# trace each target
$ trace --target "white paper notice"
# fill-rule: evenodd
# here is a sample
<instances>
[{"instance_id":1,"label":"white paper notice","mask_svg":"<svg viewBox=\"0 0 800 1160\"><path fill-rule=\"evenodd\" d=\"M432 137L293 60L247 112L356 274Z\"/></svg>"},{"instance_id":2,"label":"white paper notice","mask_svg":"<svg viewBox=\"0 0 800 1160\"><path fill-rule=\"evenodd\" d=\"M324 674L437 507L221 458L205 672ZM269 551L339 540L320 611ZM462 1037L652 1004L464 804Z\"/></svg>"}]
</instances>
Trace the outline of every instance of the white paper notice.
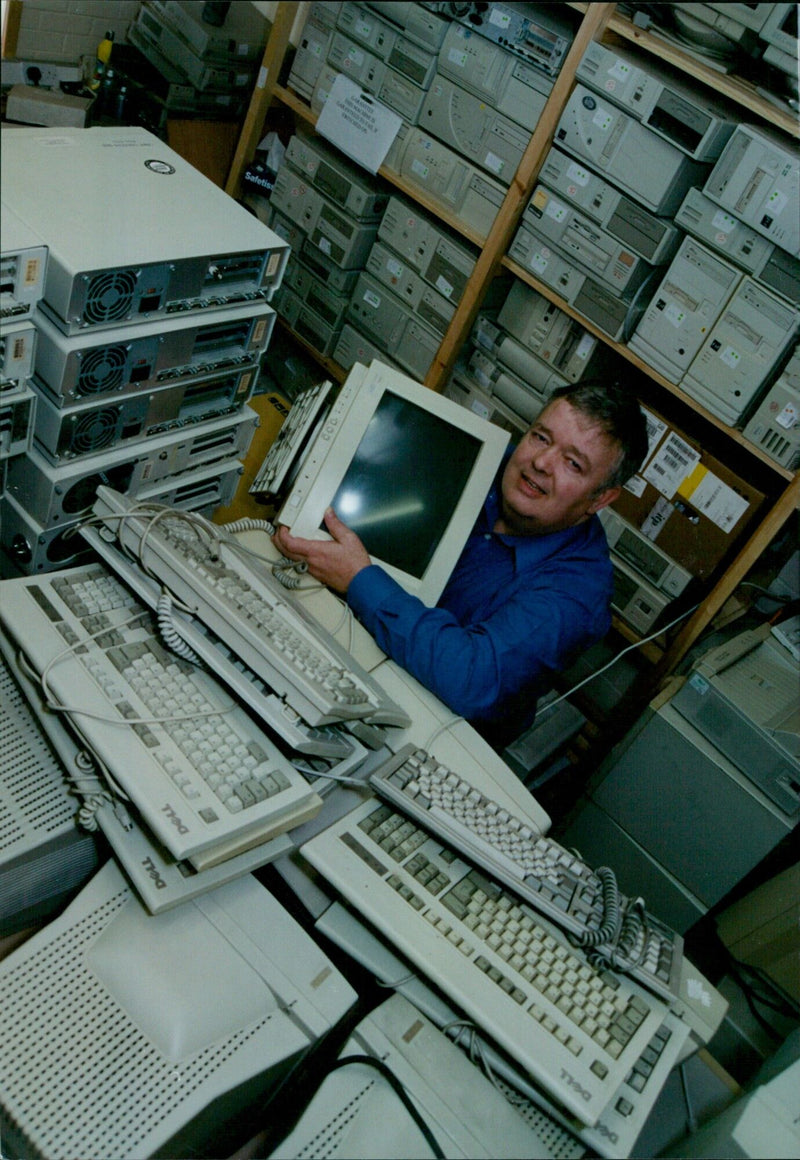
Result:
<instances>
[{"instance_id":1,"label":"white paper notice","mask_svg":"<svg viewBox=\"0 0 800 1160\"><path fill-rule=\"evenodd\" d=\"M683 482L700 460L700 455L674 432L670 432L644 470L643 475L663 495L668 499L672 498Z\"/></svg>"},{"instance_id":2,"label":"white paper notice","mask_svg":"<svg viewBox=\"0 0 800 1160\"><path fill-rule=\"evenodd\" d=\"M709 471L695 473L681 491L696 510L710 520L724 532L729 533L736 525L749 506L749 501ZM695 487L690 485L696 481Z\"/></svg>"},{"instance_id":3,"label":"white paper notice","mask_svg":"<svg viewBox=\"0 0 800 1160\"><path fill-rule=\"evenodd\" d=\"M624 488L635 496L640 497L644 494L646 487L646 481L638 474L629 479L624 486Z\"/></svg>"},{"instance_id":4,"label":"white paper notice","mask_svg":"<svg viewBox=\"0 0 800 1160\"><path fill-rule=\"evenodd\" d=\"M667 424L661 419L643 407L642 410L646 420L648 444L647 459L649 459L652 454L668 429Z\"/></svg>"},{"instance_id":5,"label":"white paper notice","mask_svg":"<svg viewBox=\"0 0 800 1160\"><path fill-rule=\"evenodd\" d=\"M343 74L338 74L316 123L317 132L336 146L346 155L373 174L378 172L403 122L401 117L376 100Z\"/></svg>"}]
</instances>

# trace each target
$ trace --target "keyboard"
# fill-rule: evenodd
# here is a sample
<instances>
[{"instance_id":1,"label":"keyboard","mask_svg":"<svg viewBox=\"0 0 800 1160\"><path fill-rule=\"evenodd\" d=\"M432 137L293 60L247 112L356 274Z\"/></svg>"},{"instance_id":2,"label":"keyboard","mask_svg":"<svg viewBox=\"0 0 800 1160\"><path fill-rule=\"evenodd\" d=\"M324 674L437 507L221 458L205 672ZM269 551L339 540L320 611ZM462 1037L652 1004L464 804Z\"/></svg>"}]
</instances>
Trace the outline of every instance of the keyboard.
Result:
<instances>
[{"instance_id":1,"label":"keyboard","mask_svg":"<svg viewBox=\"0 0 800 1160\"><path fill-rule=\"evenodd\" d=\"M177 607L172 608L172 622L177 632L219 678L234 692L291 748L298 752L346 763L348 772L366 757L366 750L344 732L340 724L312 727L284 700L276 695L227 645L212 634L206 625L181 614ZM81 534L101 558L150 608L157 609L163 589L113 544L108 543L95 527L84 527Z\"/></svg>"},{"instance_id":2,"label":"keyboard","mask_svg":"<svg viewBox=\"0 0 800 1160\"><path fill-rule=\"evenodd\" d=\"M623 970L670 1002L677 993L683 948L681 937L619 893L612 872L606 868L595 871L556 842L537 833L528 820L491 800L468 780L447 767L421 749L409 744L369 775L373 788L400 810L454 846L572 936L574 941L608 960L615 970Z\"/></svg>"},{"instance_id":3,"label":"keyboard","mask_svg":"<svg viewBox=\"0 0 800 1160\"><path fill-rule=\"evenodd\" d=\"M268 573L266 566L247 563L223 529L195 516L191 518L156 505L142 505L104 485L99 488L94 510L125 551L137 558L145 571L158 580L275 692L312 726L365 718L372 724L409 725L408 714L388 699L380 687L312 617L302 605Z\"/></svg>"},{"instance_id":4,"label":"keyboard","mask_svg":"<svg viewBox=\"0 0 800 1160\"><path fill-rule=\"evenodd\" d=\"M571 1127L583 1144L594 1154L614 1160L621 1160L632 1155L637 1140L669 1075L679 1058L690 1032L688 1026L672 1013L668 1013L626 1078L610 1101L596 1125L582 1128ZM512 1076L508 1081L498 1076L497 1084L524 1119L535 1125L540 1124L542 1111L552 1116L566 1127L570 1126L558 1109L519 1076ZM520 1099L520 1089L528 1089ZM492 1067L497 1066L492 1058Z\"/></svg>"},{"instance_id":5,"label":"keyboard","mask_svg":"<svg viewBox=\"0 0 800 1160\"><path fill-rule=\"evenodd\" d=\"M279 491L300 451L310 439L310 435L317 419L321 414L332 388L330 379L304 390L293 402L288 415L270 447L249 488L251 494L274 494Z\"/></svg>"},{"instance_id":6,"label":"keyboard","mask_svg":"<svg viewBox=\"0 0 800 1160\"><path fill-rule=\"evenodd\" d=\"M595 1154L615 1160L632 1155L636 1140L690 1034L689 1025L670 1011L593 1127L581 1126L515 1065L485 1038L464 1027L450 1001L433 991L409 966L351 910L334 901L315 922L315 929L362 965L384 986L400 992L474 1059L480 1059L496 1085L531 1126L544 1133L553 1154L565 1160L584 1156L586 1146Z\"/></svg>"},{"instance_id":7,"label":"keyboard","mask_svg":"<svg viewBox=\"0 0 800 1160\"><path fill-rule=\"evenodd\" d=\"M28 711L33 729L21 736L15 752L6 747L0 767L0 811L15 819L16 834L10 844L5 834L0 860L5 861L48 847L48 841L61 846L57 876L62 888L71 885L65 878L65 843L78 842L89 852L94 844L89 832L101 830L146 908L156 914L197 896L293 851L295 845L284 833L206 870L197 871L188 860L174 860L143 824L131 802L116 798L83 743L70 729L69 720L42 707L40 686L27 676L7 635L0 629L0 700L4 700L5 722L10 736L20 722L19 711ZM13 673L13 687L4 688L3 675ZM20 898L25 898L26 885L18 875ZM4 731L0 725L0 750ZM26 707L18 699L24 695Z\"/></svg>"},{"instance_id":8,"label":"keyboard","mask_svg":"<svg viewBox=\"0 0 800 1160\"><path fill-rule=\"evenodd\" d=\"M40 678L45 674L50 697L67 708L72 725L125 794L134 802L148 826L175 859L189 858L198 871L260 844L315 815L323 802L277 746L211 676L162 647L151 615L120 582L98 563L86 567L3 581L0 624Z\"/></svg>"},{"instance_id":9,"label":"keyboard","mask_svg":"<svg viewBox=\"0 0 800 1160\"><path fill-rule=\"evenodd\" d=\"M593 1127L663 1021L668 1008L634 981L593 966L581 950L570 946L563 932L408 817L375 800L369 800L300 847L302 856L421 971L582 1123Z\"/></svg>"},{"instance_id":10,"label":"keyboard","mask_svg":"<svg viewBox=\"0 0 800 1160\"><path fill-rule=\"evenodd\" d=\"M94 819L149 914L159 914L209 892L292 852L295 846L288 834L280 834L246 850L198 871L189 859L173 859L159 843L153 841L149 830L133 809L127 809L119 802L109 802L96 811Z\"/></svg>"}]
</instances>

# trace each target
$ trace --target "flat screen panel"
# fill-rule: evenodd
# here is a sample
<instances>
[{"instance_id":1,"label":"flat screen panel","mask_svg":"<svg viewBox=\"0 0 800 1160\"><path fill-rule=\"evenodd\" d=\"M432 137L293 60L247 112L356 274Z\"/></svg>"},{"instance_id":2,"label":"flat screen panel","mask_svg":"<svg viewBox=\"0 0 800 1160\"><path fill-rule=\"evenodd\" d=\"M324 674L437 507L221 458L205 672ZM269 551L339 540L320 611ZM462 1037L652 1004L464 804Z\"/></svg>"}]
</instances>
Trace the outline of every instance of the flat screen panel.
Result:
<instances>
[{"instance_id":1,"label":"flat screen panel","mask_svg":"<svg viewBox=\"0 0 800 1160\"><path fill-rule=\"evenodd\" d=\"M323 513L331 505L340 519L362 539L373 563L380 565L408 591L432 606L438 600L471 530L498 469L509 438L509 433L376 359L368 367L356 362L299 466L277 518L298 537L327 538Z\"/></svg>"},{"instance_id":2,"label":"flat screen panel","mask_svg":"<svg viewBox=\"0 0 800 1160\"><path fill-rule=\"evenodd\" d=\"M479 439L396 395L387 392L380 401L333 500L334 511L361 538L371 556L421 579L451 520L463 488L481 451Z\"/></svg>"}]
</instances>

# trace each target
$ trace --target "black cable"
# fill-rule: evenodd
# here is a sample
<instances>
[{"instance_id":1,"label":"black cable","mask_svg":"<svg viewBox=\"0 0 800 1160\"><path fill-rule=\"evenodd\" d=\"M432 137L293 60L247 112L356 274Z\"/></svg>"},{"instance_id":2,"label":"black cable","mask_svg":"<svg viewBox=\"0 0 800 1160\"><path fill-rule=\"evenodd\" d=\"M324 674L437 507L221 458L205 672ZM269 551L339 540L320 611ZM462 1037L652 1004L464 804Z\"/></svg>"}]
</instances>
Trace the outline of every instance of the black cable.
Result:
<instances>
[{"instance_id":1,"label":"black cable","mask_svg":"<svg viewBox=\"0 0 800 1160\"><path fill-rule=\"evenodd\" d=\"M344 1057L333 1062L328 1073L353 1063L360 1063L369 1065L375 1068L389 1083L411 1115L438 1160L446 1160L445 1155L432 1133L411 1101L405 1089L395 1075L384 1062L374 1057L363 1054L357 1054Z\"/></svg>"},{"instance_id":2,"label":"black cable","mask_svg":"<svg viewBox=\"0 0 800 1160\"><path fill-rule=\"evenodd\" d=\"M770 1038L778 1043L784 1038L769 1022L756 1007L756 1002L787 1018L792 1018L795 1013L790 1011L789 1004L778 1001L778 997L767 996L759 993L751 980L746 979L747 969L744 964L740 963L731 955L729 959L728 970L739 986L746 1003L754 1018ZM759 982L765 982L760 977L756 976Z\"/></svg>"}]
</instances>

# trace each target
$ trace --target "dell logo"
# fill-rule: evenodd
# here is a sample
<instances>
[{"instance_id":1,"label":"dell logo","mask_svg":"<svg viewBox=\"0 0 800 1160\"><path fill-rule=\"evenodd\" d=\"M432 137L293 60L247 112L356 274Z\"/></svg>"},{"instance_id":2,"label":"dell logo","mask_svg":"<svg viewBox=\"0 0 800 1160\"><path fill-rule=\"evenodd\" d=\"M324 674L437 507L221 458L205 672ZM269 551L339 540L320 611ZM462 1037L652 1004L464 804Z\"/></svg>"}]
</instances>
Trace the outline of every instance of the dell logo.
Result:
<instances>
[{"instance_id":1,"label":"dell logo","mask_svg":"<svg viewBox=\"0 0 800 1160\"><path fill-rule=\"evenodd\" d=\"M161 889L166 888L167 884L160 875L151 857L148 857L143 860L142 865L155 884L157 889Z\"/></svg>"},{"instance_id":2,"label":"dell logo","mask_svg":"<svg viewBox=\"0 0 800 1160\"><path fill-rule=\"evenodd\" d=\"M170 805L164 805L163 810L180 835L189 834L189 828L183 823L178 815Z\"/></svg>"}]
</instances>

